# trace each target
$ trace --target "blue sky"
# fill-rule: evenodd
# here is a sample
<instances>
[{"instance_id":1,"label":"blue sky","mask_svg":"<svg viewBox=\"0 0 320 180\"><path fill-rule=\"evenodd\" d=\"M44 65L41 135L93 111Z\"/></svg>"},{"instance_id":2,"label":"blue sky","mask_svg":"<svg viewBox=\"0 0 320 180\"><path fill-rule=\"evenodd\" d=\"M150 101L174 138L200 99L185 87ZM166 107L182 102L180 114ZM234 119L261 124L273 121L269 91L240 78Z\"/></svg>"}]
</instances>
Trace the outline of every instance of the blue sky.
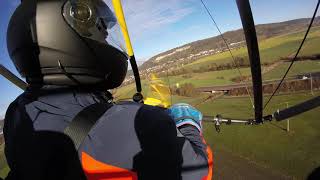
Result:
<instances>
[{"instance_id":1,"label":"blue sky","mask_svg":"<svg viewBox=\"0 0 320 180\"><path fill-rule=\"evenodd\" d=\"M156 54L189 42L218 35L218 33L205 11L200 0L122 0L130 34L137 59L142 61ZM305 17L311 17L316 4L317 0L250 0L256 24L276 22ZM235 0L204 0L214 17L223 32L236 29L241 28L241 23L236 5ZM6 29L11 15L18 4L20 0L0 0L0 63L4 65L17 74L17 73L7 54L6 41ZM0 76L0 118L2 118L9 103L17 97L22 92Z\"/></svg>"}]
</instances>

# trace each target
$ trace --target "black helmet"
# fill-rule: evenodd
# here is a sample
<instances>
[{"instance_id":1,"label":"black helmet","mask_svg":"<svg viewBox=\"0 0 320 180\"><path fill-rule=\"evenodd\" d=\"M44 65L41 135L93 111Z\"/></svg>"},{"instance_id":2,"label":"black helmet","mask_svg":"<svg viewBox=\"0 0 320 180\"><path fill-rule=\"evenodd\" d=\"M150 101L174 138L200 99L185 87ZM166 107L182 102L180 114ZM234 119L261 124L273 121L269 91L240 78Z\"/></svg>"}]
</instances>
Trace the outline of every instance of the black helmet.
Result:
<instances>
[{"instance_id":1,"label":"black helmet","mask_svg":"<svg viewBox=\"0 0 320 180\"><path fill-rule=\"evenodd\" d=\"M8 29L7 40L9 54L20 74L25 77L28 83L32 85L48 85L95 86L111 89L119 86L123 81L127 72L128 62L128 56L124 47L119 25L109 5L102 0L26 0L18 7L11 18Z\"/></svg>"}]
</instances>

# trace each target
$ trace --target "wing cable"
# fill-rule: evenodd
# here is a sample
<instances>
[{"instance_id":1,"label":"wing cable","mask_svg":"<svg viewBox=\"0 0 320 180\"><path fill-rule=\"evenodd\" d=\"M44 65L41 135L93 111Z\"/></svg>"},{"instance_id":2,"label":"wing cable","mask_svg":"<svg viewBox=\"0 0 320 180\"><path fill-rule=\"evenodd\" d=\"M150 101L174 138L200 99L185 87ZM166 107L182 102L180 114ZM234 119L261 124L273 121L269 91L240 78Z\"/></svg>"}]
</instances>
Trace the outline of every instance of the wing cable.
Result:
<instances>
[{"instance_id":1,"label":"wing cable","mask_svg":"<svg viewBox=\"0 0 320 180\"><path fill-rule=\"evenodd\" d=\"M317 13L320 2L320 0L318 0L317 6L316 7L314 13L307 30L303 39L299 47L286 72L282 78L280 82L275 90L269 98L266 104L265 104L263 109L265 109L270 102L271 100L277 92L281 86L283 82L291 68L294 63L297 59L297 57L299 54L301 49L304 44L305 41L312 26L314 20Z\"/></svg>"},{"instance_id":2,"label":"wing cable","mask_svg":"<svg viewBox=\"0 0 320 180\"><path fill-rule=\"evenodd\" d=\"M243 74L242 74L238 65L235 61L234 55L233 54L229 46L220 29L213 17L211 13L204 2L202 1L204 0L200 0L206 10L206 11L210 17L218 31L228 50L232 58L233 62L233 63L235 66L237 70L240 75L240 79L241 83L243 83L245 86L247 92L249 96L250 101L252 105L253 110L254 108L254 106L252 98L249 90L247 85L244 83L242 78L244 78Z\"/></svg>"}]
</instances>

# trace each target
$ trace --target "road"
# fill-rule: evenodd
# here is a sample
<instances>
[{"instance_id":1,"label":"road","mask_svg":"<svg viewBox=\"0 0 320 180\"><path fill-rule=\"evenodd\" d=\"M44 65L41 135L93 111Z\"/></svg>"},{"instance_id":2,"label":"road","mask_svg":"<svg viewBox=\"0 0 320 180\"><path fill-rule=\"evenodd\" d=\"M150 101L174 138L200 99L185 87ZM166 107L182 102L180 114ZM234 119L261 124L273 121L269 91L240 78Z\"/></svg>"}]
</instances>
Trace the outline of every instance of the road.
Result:
<instances>
[{"instance_id":1,"label":"road","mask_svg":"<svg viewBox=\"0 0 320 180\"><path fill-rule=\"evenodd\" d=\"M198 91L203 92L221 91L228 91L232 89L239 88L249 87L253 85L250 83L241 83L243 84L238 83L238 84L227 85L219 86L202 87L197 88ZM264 85L279 83L281 81L277 80L272 80L270 81L264 81L263 84ZM307 79L291 79L289 80L285 80L285 82L296 81L303 81Z\"/></svg>"}]
</instances>

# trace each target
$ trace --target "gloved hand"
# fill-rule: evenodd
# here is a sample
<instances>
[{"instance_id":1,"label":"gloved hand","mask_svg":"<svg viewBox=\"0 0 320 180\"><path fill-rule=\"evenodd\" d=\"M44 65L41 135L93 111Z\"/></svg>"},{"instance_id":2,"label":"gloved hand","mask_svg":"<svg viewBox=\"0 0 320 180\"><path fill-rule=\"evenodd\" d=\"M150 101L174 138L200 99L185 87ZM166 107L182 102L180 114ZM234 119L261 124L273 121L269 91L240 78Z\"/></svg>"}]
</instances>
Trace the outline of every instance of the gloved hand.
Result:
<instances>
[{"instance_id":1,"label":"gloved hand","mask_svg":"<svg viewBox=\"0 0 320 180\"><path fill-rule=\"evenodd\" d=\"M167 111L171 117L175 120L176 126L179 127L183 125L187 125L188 124L194 126L201 132L202 132L202 116L203 118L202 113L190 105L185 103L177 103L179 104L175 104L168 109Z\"/></svg>"}]
</instances>

